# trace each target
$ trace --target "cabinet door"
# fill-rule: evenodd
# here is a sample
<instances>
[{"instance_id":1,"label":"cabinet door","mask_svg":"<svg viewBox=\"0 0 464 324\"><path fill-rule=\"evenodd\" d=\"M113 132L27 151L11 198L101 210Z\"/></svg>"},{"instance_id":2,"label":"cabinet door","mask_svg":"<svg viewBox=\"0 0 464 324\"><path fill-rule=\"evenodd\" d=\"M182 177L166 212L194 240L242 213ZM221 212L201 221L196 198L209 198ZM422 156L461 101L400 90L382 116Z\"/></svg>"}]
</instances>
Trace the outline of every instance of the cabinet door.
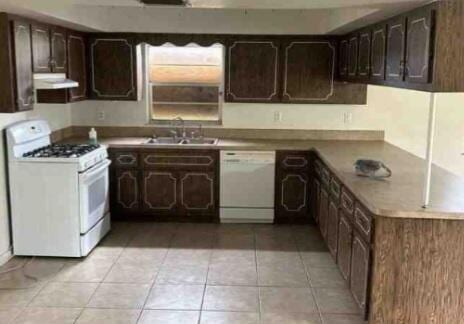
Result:
<instances>
[{"instance_id":1,"label":"cabinet door","mask_svg":"<svg viewBox=\"0 0 464 324\"><path fill-rule=\"evenodd\" d=\"M337 261L338 267L340 271L343 278L349 283L351 268L351 262L352 246L353 232L352 227L345 214L341 209L340 214L338 229L338 242Z\"/></svg>"},{"instance_id":2,"label":"cabinet door","mask_svg":"<svg viewBox=\"0 0 464 324\"><path fill-rule=\"evenodd\" d=\"M57 73L67 73L67 33L65 29L57 27L53 27L51 30L51 60L50 65L51 63L52 72Z\"/></svg>"},{"instance_id":3,"label":"cabinet door","mask_svg":"<svg viewBox=\"0 0 464 324\"><path fill-rule=\"evenodd\" d=\"M136 61L135 48L129 39L121 38L110 39L102 38L92 38L90 42L91 78L91 94L93 99L112 100L137 100L136 77Z\"/></svg>"},{"instance_id":4,"label":"cabinet door","mask_svg":"<svg viewBox=\"0 0 464 324\"><path fill-rule=\"evenodd\" d=\"M164 214L173 214L176 212L179 203L178 198L178 173L173 171L163 170L164 171L151 170L143 171L142 184L142 198L144 210Z\"/></svg>"},{"instance_id":5,"label":"cabinet door","mask_svg":"<svg viewBox=\"0 0 464 324\"><path fill-rule=\"evenodd\" d=\"M69 32L68 35L67 47L68 57L68 78L72 80L77 81L80 85L76 88L72 88L68 90L69 94L69 100L72 102L81 100L86 99L87 95L87 87L86 64L86 53L85 38L82 34L74 32Z\"/></svg>"},{"instance_id":6,"label":"cabinet door","mask_svg":"<svg viewBox=\"0 0 464 324\"><path fill-rule=\"evenodd\" d=\"M387 41L386 68L386 80L391 81L404 81L404 71L405 49L405 41L406 37L405 33L406 27L406 20L403 16L392 20L387 24L387 36L388 34Z\"/></svg>"},{"instance_id":7,"label":"cabinet door","mask_svg":"<svg viewBox=\"0 0 464 324\"><path fill-rule=\"evenodd\" d=\"M350 284L351 290L355 300L361 310L364 312L366 311L368 287L369 272L370 262L370 250L368 245L355 231L354 233L352 251L351 275Z\"/></svg>"},{"instance_id":8,"label":"cabinet door","mask_svg":"<svg viewBox=\"0 0 464 324\"><path fill-rule=\"evenodd\" d=\"M328 216L329 200L329 196L328 192L326 188L322 186L320 191L319 206L319 226L321 233L325 240L327 240L327 228Z\"/></svg>"},{"instance_id":9,"label":"cabinet door","mask_svg":"<svg viewBox=\"0 0 464 324\"><path fill-rule=\"evenodd\" d=\"M180 192L180 203L181 213L186 215L193 214L207 215L213 213L216 207L216 195L215 172L197 171L192 172L186 171L179 172Z\"/></svg>"},{"instance_id":10,"label":"cabinet door","mask_svg":"<svg viewBox=\"0 0 464 324\"><path fill-rule=\"evenodd\" d=\"M432 9L431 6L415 11L408 16L407 36L406 57L406 62L405 77L407 82L418 83L428 83L431 69L431 50L432 44L431 40L433 27L432 24Z\"/></svg>"},{"instance_id":11,"label":"cabinet door","mask_svg":"<svg viewBox=\"0 0 464 324\"><path fill-rule=\"evenodd\" d=\"M318 215L319 202L320 192L320 181L316 178L314 178L311 185L310 200L310 212L317 224L319 222Z\"/></svg>"},{"instance_id":12,"label":"cabinet door","mask_svg":"<svg viewBox=\"0 0 464 324\"><path fill-rule=\"evenodd\" d=\"M339 75L341 79L346 79L346 78L348 74L348 56L349 40L347 39L342 39L339 44L339 54L338 63L339 61L338 67L339 71Z\"/></svg>"},{"instance_id":13,"label":"cabinet door","mask_svg":"<svg viewBox=\"0 0 464 324\"><path fill-rule=\"evenodd\" d=\"M383 23L382 25L377 26L372 29L372 33L371 62L371 80L385 80L385 64L386 42L386 27Z\"/></svg>"},{"instance_id":14,"label":"cabinet door","mask_svg":"<svg viewBox=\"0 0 464 324\"><path fill-rule=\"evenodd\" d=\"M334 96L334 79L336 51L336 46L333 41L325 40L313 41L296 41L285 44L284 51L284 69L283 92L282 100L285 102L294 102L298 103L309 102L327 102Z\"/></svg>"},{"instance_id":15,"label":"cabinet door","mask_svg":"<svg viewBox=\"0 0 464 324\"><path fill-rule=\"evenodd\" d=\"M47 73L52 72L51 65L51 57L50 34L50 29L48 26L39 24L32 24L31 27L32 38L33 60L33 73Z\"/></svg>"},{"instance_id":16,"label":"cabinet door","mask_svg":"<svg viewBox=\"0 0 464 324\"><path fill-rule=\"evenodd\" d=\"M359 43L358 66L358 77L360 80L367 81L369 78L370 70L370 66L371 34L371 29L360 31L359 36Z\"/></svg>"},{"instance_id":17,"label":"cabinet door","mask_svg":"<svg viewBox=\"0 0 464 324\"><path fill-rule=\"evenodd\" d=\"M330 252L335 260L337 259L338 235L339 212L338 203L330 199L328 210L327 231L327 244Z\"/></svg>"},{"instance_id":18,"label":"cabinet door","mask_svg":"<svg viewBox=\"0 0 464 324\"><path fill-rule=\"evenodd\" d=\"M29 110L33 108L34 100L33 80L32 71L32 59L31 36L31 32L30 25L26 23L18 21L13 21L12 23L14 56L15 72L16 76L15 80L16 94L16 107L18 111Z\"/></svg>"},{"instance_id":19,"label":"cabinet door","mask_svg":"<svg viewBox=\"0 0 464 324\"><path fill-rule=\"evenodd\" d=\"M357 73L358 69L358 37L357 35L353 35L349 38L348 51L348 75L349 79L353 79L356 78Z\"/></svg>"},{"instance_id":20,"label":"cabinet door","mask_svg":"<svg viewBox=\"0 0 464 324\"><path fill-rule=\"evenodd\" d=\"M308 221L308 177L304 174L300 173L286 172L278 173L276 184L276 221L281 222L300 223Z\"/></svg>"},{"instance_id":21,"label":"cabinet door","mask_svg":"<svg viewBox=\"0 0 464 324\"><path fill-rule=\"evenodd\" d=\"M135 211L140 207L139 178L139 172L135 170L130 170L118 169L114 171L113 188L113 192L112 196L113 200L113 204L117 210L124 212L131 212Z\"/></svg>"},{"instance_id":22,"label":"cabinet door","mask_svg":"<svg viewBox=\"0 0 464 324\"><path fill-rule=\"evenodd\" d=\"M280 100L279 95L279 44L274 41L244 41L238 40L232 42L228 48L227 87L226 85L227 93L226 100L232 102L272 102Z\"/></svg>"}]
</instances>

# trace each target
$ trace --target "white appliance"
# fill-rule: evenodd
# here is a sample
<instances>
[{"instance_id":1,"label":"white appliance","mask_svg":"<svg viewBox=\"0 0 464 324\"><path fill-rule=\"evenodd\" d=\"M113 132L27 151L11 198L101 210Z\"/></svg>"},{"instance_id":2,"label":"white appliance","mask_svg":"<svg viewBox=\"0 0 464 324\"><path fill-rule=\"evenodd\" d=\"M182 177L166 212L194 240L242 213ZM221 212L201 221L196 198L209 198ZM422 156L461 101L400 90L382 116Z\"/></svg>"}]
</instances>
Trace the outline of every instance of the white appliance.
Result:
<instances>
[{"instance_id":1,"label":"white appliance","mask_svg":"<svg viewBox=\"0 0 464 324\"><path fill-rule=\"evenodd\" d=\"M38 74L34 74L33 77L34 85L34 89L38 90L43 89L59 89L74 88L79 86L78 82L66 78L66 74L62 73L42 73Z\"/></svg>"},{"instance_id":2,"label":"white appliance","mask_svg":"<svg viewBox=\"0 0 464 324\"><path fill-rule=\"evenodd\" d=\"M16 123L7 128L8 165L14 255L73 257L86 256L110 230L109 199L109 161L106 147L98 145L51 144L50 136L51 132L47 122L43 120L32 120Z\"/></svg>"},{"instance_id":3,"label":"white appliance","mask_svg":"<svg viewBox=\"0 0 464 324\"><path fill-rule=\"evenodd\" d=\"M220 218L222 223L272 223L274 219L275 166L275 152L235 151L221 151L220 158L221 162L220 167Z\"/></svg>"}]
</instances>

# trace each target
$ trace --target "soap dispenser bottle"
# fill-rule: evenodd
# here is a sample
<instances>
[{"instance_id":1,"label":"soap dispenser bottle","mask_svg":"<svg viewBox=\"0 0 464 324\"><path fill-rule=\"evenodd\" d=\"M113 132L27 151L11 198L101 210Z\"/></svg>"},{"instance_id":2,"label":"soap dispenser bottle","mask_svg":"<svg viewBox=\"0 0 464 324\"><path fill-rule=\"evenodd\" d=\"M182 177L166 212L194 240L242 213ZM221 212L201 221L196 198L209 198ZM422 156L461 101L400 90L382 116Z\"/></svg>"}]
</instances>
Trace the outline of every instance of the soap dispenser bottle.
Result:
<instances>
[{"instance_id":1,"label":"soap dispenser bottle","mask_svg":"<svg viewBox=\"0 0 464 324\"><path fill-rule=\"evenodd\" d=\"M97 144L97 130L96 132L95 128L91 128L91 130L89 132L89 143L92 144Z\"/></svg>"}]
</instances>

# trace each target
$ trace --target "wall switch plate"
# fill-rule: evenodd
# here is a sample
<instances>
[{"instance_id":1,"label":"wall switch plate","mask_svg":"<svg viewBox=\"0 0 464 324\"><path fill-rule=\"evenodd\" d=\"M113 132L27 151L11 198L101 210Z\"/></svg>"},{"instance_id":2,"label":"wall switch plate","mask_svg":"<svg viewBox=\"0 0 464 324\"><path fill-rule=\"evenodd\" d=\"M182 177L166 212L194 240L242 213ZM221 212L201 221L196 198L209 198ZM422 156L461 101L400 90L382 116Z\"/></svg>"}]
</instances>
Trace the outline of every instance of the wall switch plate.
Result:
<instances>
[{"instance_id":1,"label":"wall switch plate","mask_svg":"<svg viewBox=\"0 0 464 324\"><path fill-rule=\"evenodd\" d=\"M274 122L281 122L283 117L282 112L279 111L275 111L274 114Z\"/></svg>"},{"instance_id":2,"label":"wall switch plate","mask_svg":"<svg viewBox=\"0 0 464 324\"><path fill-rule=\"evenodd\" d=\"M97 119L100 121L104 121L105 119L105 112L103 111L98 111L97 114Z\"/></svg>"},{"instance_id":3,"label":"wall switch plate","mask_svg":"<svg viewBox=\"0 0 464 324\"><path fill-rule=\"evenodd\" d=\"M343 120L344 124L351 124L352 122L353 117L351 112L345 112L343 115Z\"/></svg>"}]
</instances>

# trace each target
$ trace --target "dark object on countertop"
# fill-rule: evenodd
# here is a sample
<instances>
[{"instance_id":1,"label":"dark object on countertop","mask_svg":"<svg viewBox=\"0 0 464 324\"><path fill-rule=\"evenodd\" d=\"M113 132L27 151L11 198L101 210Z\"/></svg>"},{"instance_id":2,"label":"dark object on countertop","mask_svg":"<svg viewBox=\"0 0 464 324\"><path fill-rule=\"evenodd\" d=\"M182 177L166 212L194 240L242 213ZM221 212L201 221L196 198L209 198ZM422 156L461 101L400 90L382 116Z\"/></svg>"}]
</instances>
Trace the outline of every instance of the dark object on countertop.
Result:
<instances>
[{"instance_id":1,"label":"dark object on countertop","mask_svg":"<svg viewBox=\"0 0 464 324\"><path fill-rule=\"evenodd\" d=\"M355 162L355 169L358 176L370 177L371 178L379 179L391 177L392 172L383 162L374 160L360 159Z\"/></svg>"}]
</instances>

